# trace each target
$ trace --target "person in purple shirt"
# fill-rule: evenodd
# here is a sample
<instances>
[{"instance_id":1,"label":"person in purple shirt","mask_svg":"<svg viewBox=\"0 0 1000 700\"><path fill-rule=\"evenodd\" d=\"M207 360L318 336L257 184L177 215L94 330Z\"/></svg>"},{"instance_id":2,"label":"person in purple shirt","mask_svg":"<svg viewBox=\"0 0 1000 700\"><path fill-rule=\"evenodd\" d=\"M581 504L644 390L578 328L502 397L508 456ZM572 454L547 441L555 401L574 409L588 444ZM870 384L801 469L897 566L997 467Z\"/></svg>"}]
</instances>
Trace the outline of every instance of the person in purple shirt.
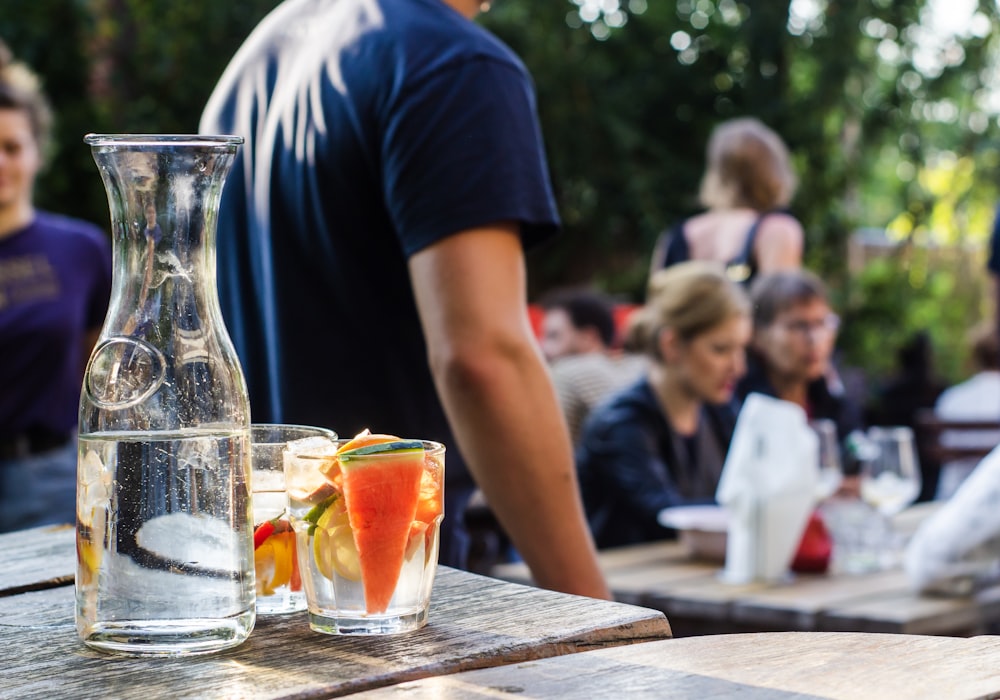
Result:
<instances>
[{"instance_id":1,"label":"person in purple shirt","mask_svg":"<svg viewBox=\"0 0 1000 700\"><path fill-rule=\"evenodd\" d=\"M76 438L78 403L85 364L98 335L110 297L111 255L108 240L99 228L85 222L34 209L33 186L41 165L50 119L46 101L37 88L37 80L27 68L12 61L9 51L0 43L0 388L0 532L75 520Z\"/></svg>"}]
</instances>

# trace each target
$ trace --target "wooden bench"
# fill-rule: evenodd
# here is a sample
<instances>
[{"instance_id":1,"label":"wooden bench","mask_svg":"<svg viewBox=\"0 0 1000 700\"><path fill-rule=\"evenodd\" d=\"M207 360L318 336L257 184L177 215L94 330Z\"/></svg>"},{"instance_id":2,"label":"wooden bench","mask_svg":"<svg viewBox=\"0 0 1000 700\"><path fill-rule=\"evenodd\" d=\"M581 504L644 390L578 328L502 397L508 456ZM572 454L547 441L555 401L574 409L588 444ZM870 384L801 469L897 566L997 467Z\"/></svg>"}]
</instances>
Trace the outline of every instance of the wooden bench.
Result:
<instances>
[{"instance_id":1,"label":"wooden bench","mask_svg":"<svg viewBox=\"0 0 1000 700\"><path fill-rule=\"evenodd\" d=\"M948 433L985 433L994 432L1000 435L1000 421L958 421L944 420L935 415L932 409L923 409L917 413L915 436L920 458L938 465L951 461L971 459L980 460L996 446L996 442L985 441L981 444L965 446L949 445L947 440L941 440Z\"/></svg>"}]
</instances>

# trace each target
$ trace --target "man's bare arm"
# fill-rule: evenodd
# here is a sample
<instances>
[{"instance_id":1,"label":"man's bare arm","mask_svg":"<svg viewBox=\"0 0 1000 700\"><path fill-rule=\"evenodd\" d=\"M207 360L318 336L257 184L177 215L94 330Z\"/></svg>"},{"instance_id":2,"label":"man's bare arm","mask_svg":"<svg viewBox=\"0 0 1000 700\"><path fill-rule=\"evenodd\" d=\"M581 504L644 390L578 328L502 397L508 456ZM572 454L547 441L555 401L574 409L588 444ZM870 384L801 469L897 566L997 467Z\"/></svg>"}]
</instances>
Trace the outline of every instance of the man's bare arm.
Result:
<instances>
[{"instance_id":1,"label":"man's bare arm","mask_svg":"<svg viewBox=\"0 0 1000 700\"><path fill-rule=\"evenodd\" d=\"M532 337L526 311L524 260L516 224L502 224L453 235L411 257L409 265L416 299L427 343L431 370L445 410L469 469L540 586L597 598L611 598L595 557L594 547L581 506L569 438L544 361Z\"/></svg>"}]
</instances>

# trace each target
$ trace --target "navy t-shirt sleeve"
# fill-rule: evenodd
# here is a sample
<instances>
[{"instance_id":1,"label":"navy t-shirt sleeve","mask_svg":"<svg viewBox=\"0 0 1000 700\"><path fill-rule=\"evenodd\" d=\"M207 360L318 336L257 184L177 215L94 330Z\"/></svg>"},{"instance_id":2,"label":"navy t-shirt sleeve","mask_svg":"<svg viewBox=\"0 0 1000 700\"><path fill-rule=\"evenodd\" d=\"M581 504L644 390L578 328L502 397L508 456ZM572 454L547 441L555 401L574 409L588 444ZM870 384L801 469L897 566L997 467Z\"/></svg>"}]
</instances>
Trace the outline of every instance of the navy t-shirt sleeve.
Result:
<instances>
[{"instance_id":1,"label":"navy t-shirt sleeve","mask_svg":"<svg viewBox=\"0 0 1000 700\"><path fill-rule=\"evenodd\" d=\"M464 230L501 221L516 220L522 224L522 238L526 246L554 232L559 224L547 170L532 86L529 78L514 66L484 57L437 72L400 98L388 124L383 143L385 200L407 257L442 238Z\"/></svg>"}]
</instances>

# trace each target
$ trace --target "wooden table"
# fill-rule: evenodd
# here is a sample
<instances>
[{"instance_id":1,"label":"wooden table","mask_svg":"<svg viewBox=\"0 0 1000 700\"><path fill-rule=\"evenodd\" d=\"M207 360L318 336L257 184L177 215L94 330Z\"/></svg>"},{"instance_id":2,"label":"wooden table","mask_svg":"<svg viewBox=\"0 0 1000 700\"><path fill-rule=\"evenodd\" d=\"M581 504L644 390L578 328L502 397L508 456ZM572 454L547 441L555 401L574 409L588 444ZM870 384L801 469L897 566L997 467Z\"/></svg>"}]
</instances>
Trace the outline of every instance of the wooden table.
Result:
<instances>
[{"instance_id":1,"label":"wooden table","mask_svg":"<svg viewBox=\"0 0 1000 700\"><path fill-rule=\"evenodd\" d=\"M448 700L508 697L522 700L555 698L588 700L595 697L646 698L739 698L743 700L803 700L807 699L880 700L903 698L910 700L965 700L1000 697L1000 637L957 638L882 634L789 632L706 636L645 643L427 679L358 694L355 700Z\"/></svg>"},{"instance_id":2,"label":"wooden table","mask_svg":"<svg viewBox=\"0 0 1000 700\"><path fill-rule=\"evenodd\" d=\"M720 563L691 560L686 549L675 540L603 551L599 555L602 568L617 600L660 610L668 615L675 637L706 634L770 631L840 631L965 636L984 633L1000 620L1000 588L967 598L921 597L910 590L905 574L900 569L868 574L796 575L789 583L732 585L719 580ZM494 575L506 580L530 583L530 573L523 565L496 566ZM935 506L920 506L898 520L897 529L910 532Z\"/></svg>"},{"instance_id":3,"label":"wooden table","mask_svg":"<svg viewBox=\"0 0 1000 700\"><path fill-rule=\"evenodd\" d=\"M428 626L412 634L377 638L332 637L309 631L304 613L259 619L250 640L235 649L211 656L165 659L111 657L83 646L75 632L72 578L75 567L75 540L72 528L59 526L0 535L0 661L0 697L24 699L91 698L328 698L434 675L528 661L563 654L670 637L670 628L662 613L648 609L568 595L508 583L440 566L433 594Z\"/></svg>"}]
</instances>

